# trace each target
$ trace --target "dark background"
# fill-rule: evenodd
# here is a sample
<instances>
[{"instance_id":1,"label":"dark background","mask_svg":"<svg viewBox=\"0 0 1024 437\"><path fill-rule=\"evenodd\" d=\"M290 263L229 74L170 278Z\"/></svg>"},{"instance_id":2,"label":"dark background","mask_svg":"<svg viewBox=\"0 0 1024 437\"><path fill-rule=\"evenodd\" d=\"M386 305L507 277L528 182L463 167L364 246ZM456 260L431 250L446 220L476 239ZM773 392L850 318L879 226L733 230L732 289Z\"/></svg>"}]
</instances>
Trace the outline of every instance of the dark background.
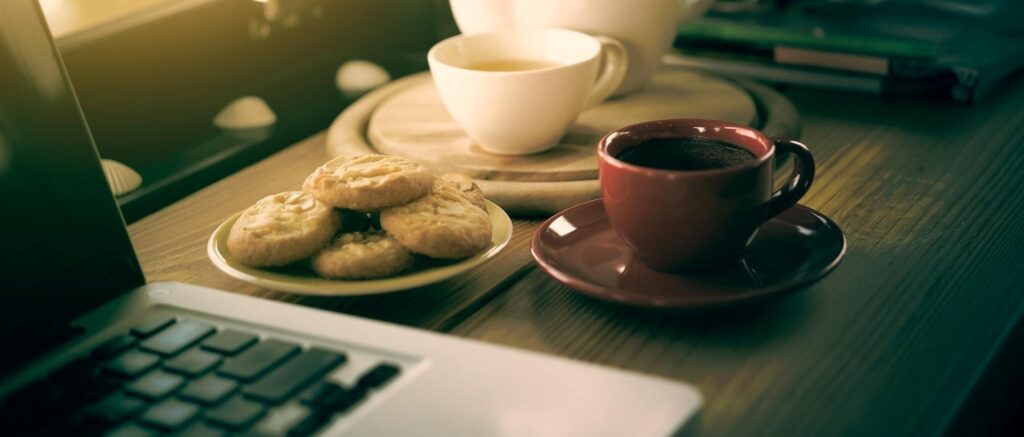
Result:
<instances>
[{"instance_id":1,"label":"dark background","mask_svg":"<svg viewBox=\"0 0 1024 437\"><path fill-rule=\"evenodd\" d=\"M275 12L265 11L265 4L248 0L218 0L106 35L58 42L101 156L123 162L142 173L144 187L118 199L129 223L288 145L323 130L355 97L345 98L334 84L336 70L347 60L362 59L380 64L395 78L427 69L425 53L438 39L456 33L446 1L418 0L386 1L339 0L283 1ZM227 103L250 94L264 99L279 118L268 136L244 137L222 132L211 121Z\"/></svg>"}]
</instances>

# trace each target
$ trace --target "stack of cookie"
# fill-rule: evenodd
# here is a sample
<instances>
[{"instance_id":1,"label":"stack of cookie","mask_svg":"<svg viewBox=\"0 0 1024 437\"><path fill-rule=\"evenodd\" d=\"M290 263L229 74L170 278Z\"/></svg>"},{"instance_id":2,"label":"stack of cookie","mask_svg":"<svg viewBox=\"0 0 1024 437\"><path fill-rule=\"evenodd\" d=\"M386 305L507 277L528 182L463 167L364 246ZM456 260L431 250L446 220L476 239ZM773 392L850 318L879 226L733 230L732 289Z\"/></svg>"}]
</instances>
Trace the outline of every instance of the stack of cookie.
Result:
<instances>
[{"instance_id":1,"label":"stack of cookie","mask_svg":"<svg viewBox=\"0 0 1024 437\"><path fill-rule=\"evenodd\" d=\"M305 180L302 191L285 192L266 197L242 213L230 230L227 245L231 255L244 264L255 267L286 266L308 259L317 275L327 278L346 279L362 279L392 276L414 267L416 254L443 259L456 259L472 256L487 247L491 240L491 225L482 191L467 177L456 173L435 177L426 167L395 156L367 155L351 158L336 158L319 167Z\"/></svg>"}]
</instances>

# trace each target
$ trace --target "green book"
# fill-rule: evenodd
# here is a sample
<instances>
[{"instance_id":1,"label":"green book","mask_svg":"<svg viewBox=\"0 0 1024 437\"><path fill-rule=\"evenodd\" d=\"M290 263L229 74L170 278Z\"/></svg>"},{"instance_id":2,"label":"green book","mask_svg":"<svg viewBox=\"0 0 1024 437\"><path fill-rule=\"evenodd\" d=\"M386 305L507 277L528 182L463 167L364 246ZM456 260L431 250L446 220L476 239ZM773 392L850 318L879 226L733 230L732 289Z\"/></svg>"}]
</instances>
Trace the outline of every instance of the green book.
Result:
<instances>
[{"instance_id":1,"label":"green book","mask_svg":"<svg viewBox=\"0 0 1024 437\"><path fill-rule=\"evenodd\" d=\"M681 24L678 28L678 38L733 44L744 44L763 47L786 46L849 53L856 53L892 57L932 59L942 55L948 40L954 36L953 32L942 29L920 27L894 26L879 22L824 20L802 14L798 11L721 15L713 14L701 19Z\"/></svg>"}]
</instances>

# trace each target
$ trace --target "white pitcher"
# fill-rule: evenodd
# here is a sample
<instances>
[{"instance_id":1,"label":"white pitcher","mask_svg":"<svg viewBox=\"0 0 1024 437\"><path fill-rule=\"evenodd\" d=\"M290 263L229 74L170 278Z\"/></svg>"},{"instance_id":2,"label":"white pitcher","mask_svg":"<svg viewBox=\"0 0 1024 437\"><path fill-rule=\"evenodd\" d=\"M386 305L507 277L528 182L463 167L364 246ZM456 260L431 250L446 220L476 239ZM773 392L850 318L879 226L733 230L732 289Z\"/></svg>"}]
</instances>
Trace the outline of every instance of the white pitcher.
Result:
<instances>
[{"instance_id":1,"label":"white pitcher","mask_svg":"<svg viewBox=\"0 0 1024 437\"><path fill-rule=\"evenodd\" d=\"M562 27L597 35L609 36L622 42L626 47L630 60L625 79L614 94L621 95L637 90L646 83L660 62L661 57L669 48L676 33L676 23L682 18L704 10L711 0L450 0L450 6L459 29L465 34L483 33L503 28L533 26Z\"/></svg>"}]
</instances>

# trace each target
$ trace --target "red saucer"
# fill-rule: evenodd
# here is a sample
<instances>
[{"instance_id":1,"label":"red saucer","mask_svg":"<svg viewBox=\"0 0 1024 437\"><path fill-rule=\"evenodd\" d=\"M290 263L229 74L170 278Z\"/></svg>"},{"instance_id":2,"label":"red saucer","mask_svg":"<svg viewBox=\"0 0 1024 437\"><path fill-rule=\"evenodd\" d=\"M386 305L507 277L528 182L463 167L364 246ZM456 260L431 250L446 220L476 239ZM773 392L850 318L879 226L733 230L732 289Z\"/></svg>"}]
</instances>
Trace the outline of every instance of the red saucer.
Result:
<instances>
[{"instance_id":1,"label":"red saucer","mask_svg":"<svg viewBox=\"0 0 1024 437\"><path fill-rule=\"evenodd\" d=\"M539 265L556 280L580 292L599 299L633 306L667 308L709 308L752 303L789 294L824 277L837 265L845 253L846 241L839 227L827 217L808 207L797 205L763 224L740 261L714 270L696 273L675 275L653 271L637 260L611 227L603 207L601 198L571 207L551 217L538 228L532 239L532 255Z\"/></svg>"}]
</instances>

